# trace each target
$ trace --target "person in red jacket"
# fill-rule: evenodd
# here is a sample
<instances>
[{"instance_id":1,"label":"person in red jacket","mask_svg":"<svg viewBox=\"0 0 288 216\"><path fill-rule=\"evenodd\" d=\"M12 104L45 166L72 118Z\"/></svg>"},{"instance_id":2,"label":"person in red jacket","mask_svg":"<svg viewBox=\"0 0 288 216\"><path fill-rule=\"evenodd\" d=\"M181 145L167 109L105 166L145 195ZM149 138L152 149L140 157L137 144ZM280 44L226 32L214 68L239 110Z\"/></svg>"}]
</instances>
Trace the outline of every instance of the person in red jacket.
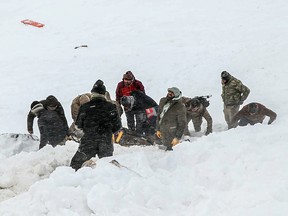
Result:
<instances>
[{"instance_id":1,"label":"person in red jacket","mask_svg":"<svg viewBox=\"0 0 288 216\"><path fill-rule=\"evenodd\" d=\"M124 96L130 96L130 93L135 90L138 90L144 93L145 95L145 90L143 85L141 81L135 79L135 77L131 71L127 71L123 76L122 81L119 82L116 89L116 102L120 104L121 104L121 98ZM129 129L134 131L136 129L135 122L135 113L134 111L125 109L125 106L124 109L126 115L127 121L127 125Z\"/></svg>"}]
</instances>

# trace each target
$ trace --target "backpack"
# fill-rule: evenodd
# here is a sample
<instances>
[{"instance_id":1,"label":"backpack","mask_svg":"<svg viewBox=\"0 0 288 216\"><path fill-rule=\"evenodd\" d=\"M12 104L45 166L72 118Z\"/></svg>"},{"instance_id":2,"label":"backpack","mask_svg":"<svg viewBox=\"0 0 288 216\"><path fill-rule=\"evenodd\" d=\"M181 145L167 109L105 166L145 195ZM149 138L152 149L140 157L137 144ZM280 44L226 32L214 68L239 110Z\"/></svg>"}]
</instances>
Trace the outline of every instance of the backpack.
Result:
<instances>
[{"instance_id":1,"label":"backpack","mask_svg":"<svg viewBox=\"0 0 288 216\"><path fill-rule=\"evenodd\" d=\"M210 104L210 102L206 99L209 98L213 95L208 95L206 96L198 96L196 97L204 107L208 107Z\"/></svg>"}]
</instances>

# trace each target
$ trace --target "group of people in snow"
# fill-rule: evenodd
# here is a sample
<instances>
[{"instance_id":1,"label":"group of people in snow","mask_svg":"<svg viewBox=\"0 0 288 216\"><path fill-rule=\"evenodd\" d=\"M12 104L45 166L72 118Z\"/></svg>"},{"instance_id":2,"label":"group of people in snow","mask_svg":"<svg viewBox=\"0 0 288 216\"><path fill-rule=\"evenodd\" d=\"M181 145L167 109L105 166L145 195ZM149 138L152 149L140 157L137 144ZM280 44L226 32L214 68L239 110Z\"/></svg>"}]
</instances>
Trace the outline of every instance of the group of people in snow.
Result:
<instances>
[{"instance_id":1,"label":"group of people in snow","mask_svg":"<svg viewBox=\"0 0 288 216\"><path fill-rule=\"evenodd\" d=\"M49 143L53 146L62 145L69 139L76 139L80 142L79 147L71 161L71 167L77 170L81 167L84 162L97 155L99 158L112 156L114 151L113 143L131 143L131 140L136 143L161 144L166 151L173 150L173 146L177 145L183 137L188 140L191 135L188 126L191 120L193 124L195 132L200 132L204 117L207 123L205 135L212 133L212 118L207 109L209 102L202 97L197 97L191 98L182 96L181 91L176 87L167 88L167 95L160 99L159 105L150 97L146 95L144 86L141 81L137 80L131 71L127 71L123 76L122 80L117 84L116 91L116 101L113 101L102 80L97 80L93 86L90 92L79 95L72 101L71 108L71 114L73 121L69 129L62 105L55 96L51 95L44 100L38 101L33 101L27 119L27 128L29 133L33 135L33 122L35 117L38 117L38 125L40 133L40 149ZM239 126L252 125L263 122L266 116L270 117L268 124L271 124L277 117L276 113L259 103L251 103L246 105L239 111L240 107L247 98L250 92L249 88L226 71L221 72L222 92L222 97L224 105L224 117L229 129ZM121 117L124 112L126 116L128 129L122 127Z\"/></svg>"}]
</instances>

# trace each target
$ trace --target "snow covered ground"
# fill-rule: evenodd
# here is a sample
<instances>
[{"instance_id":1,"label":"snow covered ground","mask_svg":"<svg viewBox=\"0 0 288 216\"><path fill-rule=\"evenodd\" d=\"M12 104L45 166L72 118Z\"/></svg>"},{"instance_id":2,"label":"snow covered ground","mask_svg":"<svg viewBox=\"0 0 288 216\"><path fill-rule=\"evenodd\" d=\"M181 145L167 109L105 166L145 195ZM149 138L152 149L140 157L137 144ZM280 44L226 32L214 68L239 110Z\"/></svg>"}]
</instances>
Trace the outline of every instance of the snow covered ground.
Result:
<instances>
[{"instance_id":1,"label":"snow covered ground","mask_svg":"<svg viewBox=\"0 0 288 216\"><path fill-rule=\"evenodd\" d=\"M288 51L288 2L283 0L202 1L188 0L121 0L81 0L42 0L10 0L0 2L1 41L0 82L1 89L0 105L0 215L11 216L35 215L64 216L144 215L163 216L185 215L206 216L288 216L288 161L287 132L288 76L286 72ZM67 119L71 124L70 107L72 99L82 93L89 92L97 79L102 79L113 99L117 84L126 70L131 70L146 88L146 93L157 101L167 93L167 87L178 86L185 97L213 94L208 109L213 119L213 133L208 137L193 133L192 142L183 142L175 147L173 152L164 152L155 146L127 148L115 145L114 157L97 160L95 169L85 167L76 172L68 166L77 148L77 143L70 141L65 145L54 148L48 146L38 151L38 140L24 142L8 139L6 133L26 134L26 118L32 101L44 99L49 95L55 95L64 107ZM263 124L227 130L222 110L220 75L222 70L227 70L250 88L251 92L245 104L255 101L263 104L277 113L278 117L272 125L267 125L268 118ZM45 24L44 28L37 28L20 23L24 19L31 19ZM109 162L114 159L130 169L118 168ZM39 136L36 120L34 124L35 135ZM73 49L82 44L89 46L85 48ZM127 125L124 115L122 124ZM202 132L206 131L203 123Z\"/></svg>"}]
</instances>

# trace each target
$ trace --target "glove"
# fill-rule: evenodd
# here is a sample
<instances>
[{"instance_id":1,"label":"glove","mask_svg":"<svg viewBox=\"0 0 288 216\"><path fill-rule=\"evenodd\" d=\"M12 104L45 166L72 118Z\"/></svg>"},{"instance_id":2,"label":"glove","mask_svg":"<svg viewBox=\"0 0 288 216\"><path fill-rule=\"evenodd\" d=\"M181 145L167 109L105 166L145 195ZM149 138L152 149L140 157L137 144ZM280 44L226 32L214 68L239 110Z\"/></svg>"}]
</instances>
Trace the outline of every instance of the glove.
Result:
<instances>
[{"instance_id":1,"label":"glove","mask_svg":"<svg viewBox=\"0 0 288 216\"><path fill-rule=\"evenodd\" d=\"M156 136L159 138L161 138L161 132L160 131L156 131Z\"/></svg>"},{"instance_id":2,"label":"glove","mask_svg":"<svg viewBox=\"0 0 288 216\"><path fill-rule=\"evenodd\" d=\"M112 135L112 141L114 144L115 141L115 137L113 133Z\"/></svg>"},{"instance_id":3,"label":"glove","mask_svg":"<svg viewBox=\"0 0 288 216\"><path fill-rule=\"evenodd\" d=\"M174 146L176 145L179 144L179 140L176 138L174 138L171 143L173 147Z\"/></svg>"}]
</instances>

